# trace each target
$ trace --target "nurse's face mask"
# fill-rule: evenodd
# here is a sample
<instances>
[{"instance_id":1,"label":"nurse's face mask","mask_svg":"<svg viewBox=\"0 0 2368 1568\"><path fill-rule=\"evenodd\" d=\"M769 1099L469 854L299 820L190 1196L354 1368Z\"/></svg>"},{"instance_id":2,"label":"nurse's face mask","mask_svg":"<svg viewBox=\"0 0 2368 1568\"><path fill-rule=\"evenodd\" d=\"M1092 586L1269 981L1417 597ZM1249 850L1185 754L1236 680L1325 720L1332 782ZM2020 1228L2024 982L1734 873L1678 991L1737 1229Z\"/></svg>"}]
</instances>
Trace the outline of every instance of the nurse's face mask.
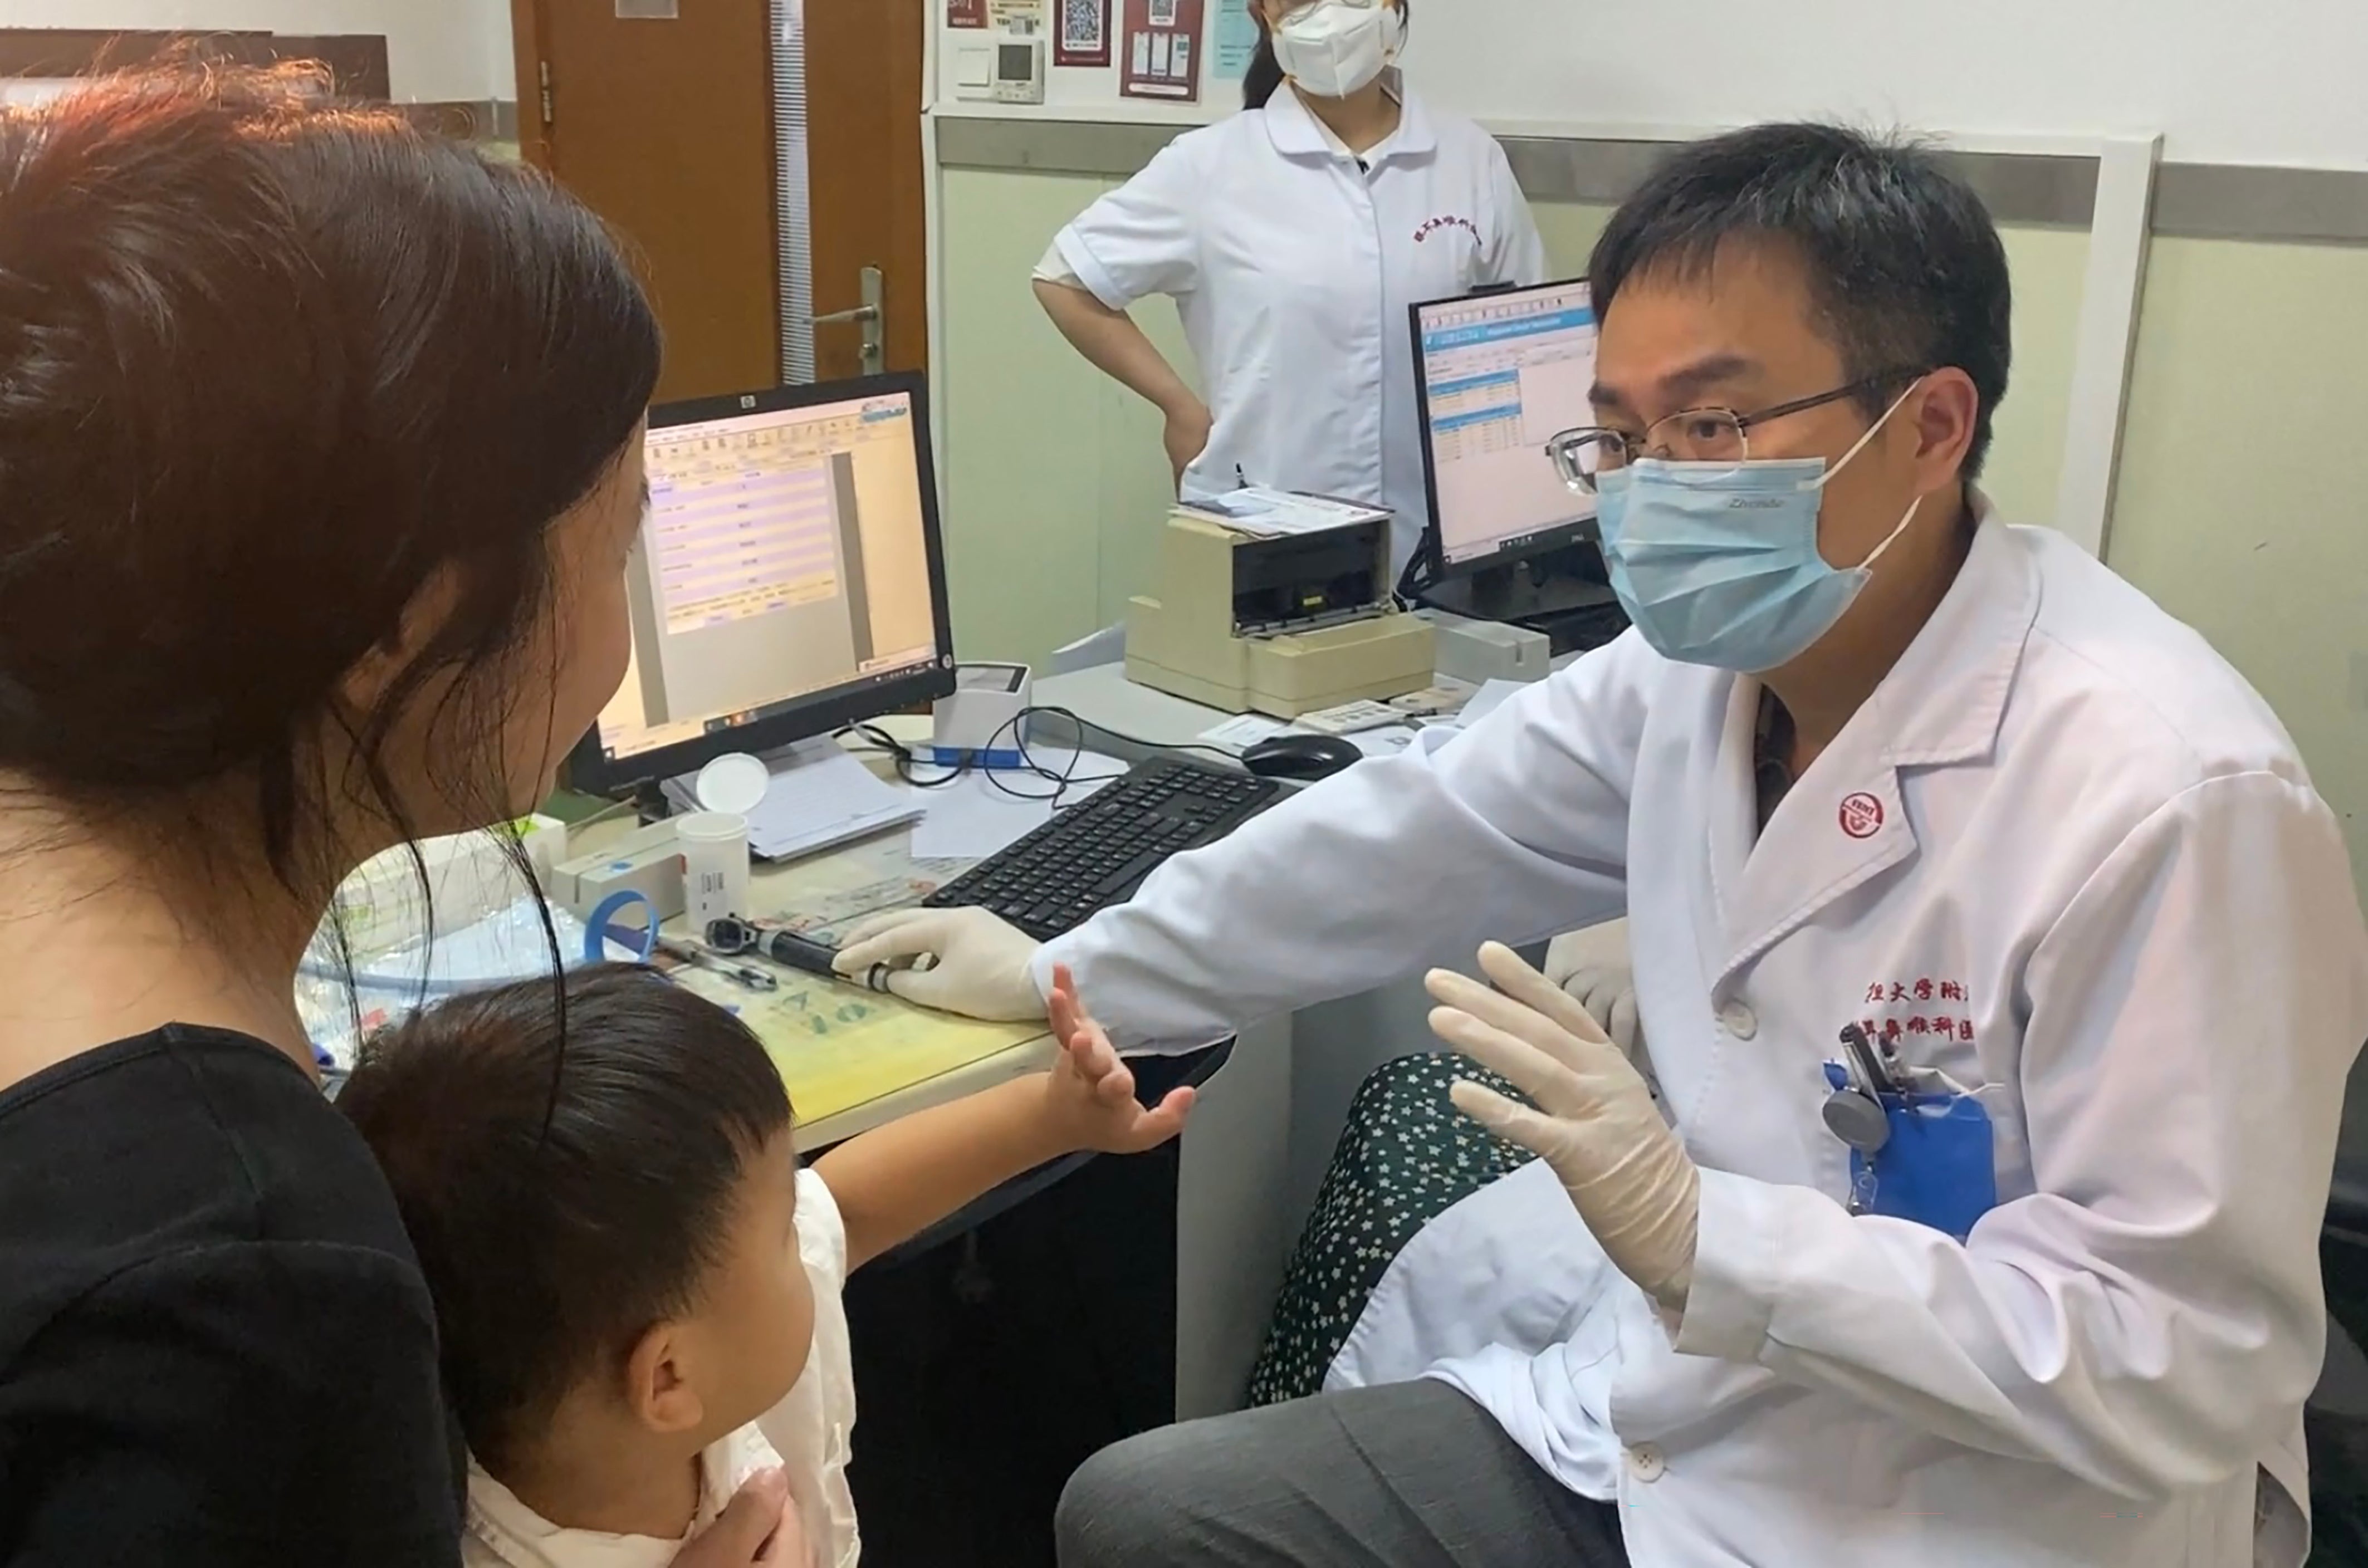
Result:
<instances>
[{"instance_id":1,"label":"nurse's face mask","mask_svg":"<svg viewBox=\"0 0 2368 1568\"><path fill-rule=\"evenodd\" d=\"M1562 433L1548 442L1547 454L1571 489L1598 497L1601 546L1614 590L1642 638L1673 660L1753 674L1777 668L1798 657L1833 628L1871 579L1871 568L1913 521L1921 495L1866 558L1852 568L1835 568L1818 551L1818 520L1826 485L1865 449L1922 381L1923 370L1892 371L1747 415L1714 407L1672 414L1653 425L1641 438L1594 427ZM1757 426L1874 390L1907 376L1908 386L1839 459L1750 459L1748 430Z\"/></svg>"},{"instance_id":2,"label":"nurse's face mask","mask_svg":"<svg viewBox=\"0 0 2368 1568\"><path fill-rule=\"evenodd\" d=\"M1269 31L1279 67L1304 92L1319 97L1347 97L1373 82L1397 55L1402 42L1403 20L1396 6L1386 0L1315 0L1290 7Z\"/></svg>"}]
</instances>

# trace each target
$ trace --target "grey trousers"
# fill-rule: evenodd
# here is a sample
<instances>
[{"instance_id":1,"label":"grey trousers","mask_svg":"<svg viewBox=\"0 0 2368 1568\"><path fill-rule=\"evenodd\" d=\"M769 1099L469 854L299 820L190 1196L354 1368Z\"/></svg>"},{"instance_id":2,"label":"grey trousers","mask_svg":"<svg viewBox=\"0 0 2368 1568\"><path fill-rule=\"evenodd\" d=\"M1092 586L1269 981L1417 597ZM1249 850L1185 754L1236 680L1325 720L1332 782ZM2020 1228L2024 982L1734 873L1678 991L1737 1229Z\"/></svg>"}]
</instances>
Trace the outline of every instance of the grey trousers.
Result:
<instances>
[{"instance_id":1,"label":"grey trousers","mask_svg":"<svg viewBox=\"0 0 2368 1568\"><path fill-rule=\"evenodd\" d=\"M1617 1508L1570 1494L1516 1447L1485 1411L1445 1383L1420 1381L1330 1394L1156 1431L1121 1443L1091 1459L1068 1483L1056 1517L1061 1568L1163 1568L1167 1565L1305 1565L1309 1568L1625 1568Z\"/></svg>"}]
</instances>

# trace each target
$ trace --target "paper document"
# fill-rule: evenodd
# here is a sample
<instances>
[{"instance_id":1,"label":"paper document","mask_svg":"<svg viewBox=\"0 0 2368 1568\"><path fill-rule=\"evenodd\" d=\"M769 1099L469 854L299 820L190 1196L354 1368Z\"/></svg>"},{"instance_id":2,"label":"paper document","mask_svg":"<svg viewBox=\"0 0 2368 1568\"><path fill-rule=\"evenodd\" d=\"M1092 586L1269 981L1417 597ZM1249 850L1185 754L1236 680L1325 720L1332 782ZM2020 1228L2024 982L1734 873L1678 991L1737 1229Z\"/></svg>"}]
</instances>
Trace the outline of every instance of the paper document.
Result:
<instances>
[{"instance_id":1,"label":"paper document","mask_svg":"<svg viewBox=\"0 0 2368 1568\"><path fill-rule=\"evenodd\" d=\"M1389 520L1390 513L1368 506L1326 497L1305 495L1262 486L1247 486L1219 496L1192 498L1183 505L1239 532L1263 537L1311 534L1360 523Z\"/></svg>"},{"instance_id":2,"label":"paper document","mask_svg":"<svg viewBox=\"0 0 2368 1568\"><path fill-rule=\"evenodd\" d=\"M1459 715L1459 727L1467 729L1485 718L1511 697L1528 688L1532 683L1490 678L1465 703Z\"/></svg>"},{"instance_id":3,"label":"paper document","mask_svg":"<svg viewBox=\"0 0 2368 1568\"><path fill-rule=\"evenodd\" d=\"M1284 721L1262 714L1251 713L1229 719L1200 733L1196 738L1198 742L1238 756L1250 746L1291 731L1292 726Z\"/></svg>"},{"instance_id":4,"label":"paper document","mask_svg":"<svg viewBox=\"0 0 2368 1568\"><path fill-rule=\"evenodd\" d=\"M921 815L922 804L873 775L861 760L825 736L804 742L765 758L772 773L768 793L749 814L751 852L769 859L791 858L912 821ZM699 811L690 778L668 779L664 790L677 810Z\"/></svg>"},{"instance_id":5,"label":"paper document","mask_svg":"<svg viewBox=\"0 0 2368 1568\"><path fill-rule=\"evenodd\" d=\"M1201 744L1239 756L1258 744L1273 738L1320 733L1303 723L1291 722L1261 714L1247 714L1232 718L1203 732L1195 738ZM1400 722L1335 737L1348 740L1366 757L1393 756L1406 750L1418 733L1411 722Z\"/></svg>"},{"instance_id":6,"label":"paper document","mask_svg":"<svg viewBox=\"0 0 2368 1568\"><path fill-rule=\"evenodd\" d=\"M1478 688L1477 684L1453 676L1435 676L1433 685L1421 690L1389 699L1387 705L1417 721L1453 716L1461 711Z\"/></svg>"},{"instance_id":7,"label":"paper document","mask_svg":"<svg viewBox=\"0 0 2368 1568\"><path fill-rule=\"evenodd\" d=\"M1418 732L1410 724L1403 723L1357 732L1345 737L1368 758L1395 756L1406 750L1414 742Z\"/></svg>"},{"instance_id":8,"label":"paper document","mask_svg":"<svg viewBox=\"0 0 2368 1568\"><path fill-rule=\"evenodd\" d=\"M913 831L912 852L916 858L985 859L1050 821L1056 810L1073 806L1126 770L1124 764L1105 756L1031 745L1029 756L1054 775L1071 774L1066 789L1031 770L973 770L942 788L912 790L911 794L928 812ZM916 777L925 780L931 775L920 771Z\"/></svg>"}]
</instances>

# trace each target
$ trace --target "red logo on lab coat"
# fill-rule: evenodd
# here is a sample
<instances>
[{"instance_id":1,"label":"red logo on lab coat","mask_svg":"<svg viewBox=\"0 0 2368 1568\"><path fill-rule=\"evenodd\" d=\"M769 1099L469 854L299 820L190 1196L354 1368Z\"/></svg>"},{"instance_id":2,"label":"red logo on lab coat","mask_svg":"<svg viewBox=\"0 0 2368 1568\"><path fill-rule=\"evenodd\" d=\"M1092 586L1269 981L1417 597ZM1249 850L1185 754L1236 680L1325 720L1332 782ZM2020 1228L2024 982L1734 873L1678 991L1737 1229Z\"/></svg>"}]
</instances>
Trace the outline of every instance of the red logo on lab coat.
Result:
<instances>
[{"instance_id":1,"label":"red logo on lab coat","mask_svg":"<svg viewBox=\"0 0 2368 1568\"><path fill-rule=\"evenodd\" d=\"M1865 839L1873 836L1882 827L1884 812L1883 803L1872 794L1860 792L1848 795L1840 803L1839 820L1842 831L1853 839Z\"/></svg>"}]
</instances>

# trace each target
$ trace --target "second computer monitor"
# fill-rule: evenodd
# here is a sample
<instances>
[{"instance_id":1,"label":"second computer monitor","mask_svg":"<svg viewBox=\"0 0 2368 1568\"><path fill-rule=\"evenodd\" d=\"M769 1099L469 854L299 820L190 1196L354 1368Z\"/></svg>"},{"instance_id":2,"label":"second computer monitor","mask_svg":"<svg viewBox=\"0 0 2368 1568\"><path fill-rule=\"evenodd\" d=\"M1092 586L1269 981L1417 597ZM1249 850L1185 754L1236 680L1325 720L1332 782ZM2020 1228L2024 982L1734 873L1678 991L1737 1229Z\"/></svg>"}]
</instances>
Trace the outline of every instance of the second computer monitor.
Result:
<instances>
[{"instance_id":1,"label":"second computer monitor","mask_svg":"<svg viewBox=\"0 0 2368 1568\"><path fill-rule=\"evenodd\" d=\"M1585 279L1500 290L1412 306L1425 470L1432 513L1426 539L1433 572L1454 576L1557 548L1590 535L1596 503L1565 486L1544 450L1553 435L1594 422L1588 394L1595 369L1596 318Z\"/></svg>"},{"instance_id":2,"label":"second computer monitor","mask_svg":"<svg viewBox=\"0 0 2368 1568\"><path fill-rule=\"evenodd\" d=\"M570 761L574 785L598 793L688 773L726 751L762 752L951 693L954 683L944 569L922 378L909 375L741 394L654 408L645 441L650 507L626 573L633 651L624 684Z\"/></svg>"}]
</instances>

